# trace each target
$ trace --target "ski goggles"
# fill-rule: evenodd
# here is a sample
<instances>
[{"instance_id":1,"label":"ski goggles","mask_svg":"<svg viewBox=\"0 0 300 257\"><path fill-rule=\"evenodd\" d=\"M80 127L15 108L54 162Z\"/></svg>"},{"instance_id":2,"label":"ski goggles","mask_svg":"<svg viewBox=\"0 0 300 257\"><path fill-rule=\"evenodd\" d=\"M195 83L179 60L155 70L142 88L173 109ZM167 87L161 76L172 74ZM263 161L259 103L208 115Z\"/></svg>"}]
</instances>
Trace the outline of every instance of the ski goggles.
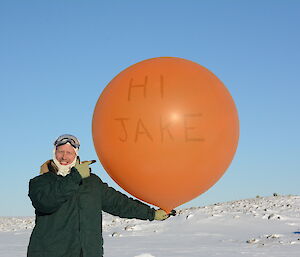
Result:
<instances>
[{"instance_id":1,"label":"ski goggles","mask_svg":"<svg viewBox=\"0 0 300 257\"><path fill-rule=\"evenodd\" d=\"M80 143L78 139L74 136L68 134L64 134L64 135L59 136L54 143L54 146L58 147L59 146L63 145L67 143L70 143L74 148L78 148L79 150L80 144Z\"/></svg>"}]
</instances>

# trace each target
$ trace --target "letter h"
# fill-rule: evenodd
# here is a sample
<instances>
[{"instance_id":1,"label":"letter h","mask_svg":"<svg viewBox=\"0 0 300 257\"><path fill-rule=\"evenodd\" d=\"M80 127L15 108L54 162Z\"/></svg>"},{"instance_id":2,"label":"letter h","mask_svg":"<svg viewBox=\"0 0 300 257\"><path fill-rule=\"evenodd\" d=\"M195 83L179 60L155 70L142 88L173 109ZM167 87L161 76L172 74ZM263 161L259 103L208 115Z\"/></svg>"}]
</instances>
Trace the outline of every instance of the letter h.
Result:
<instances>
[{"instance_id":1,"label":"letter h","mask_svg":"<svg viewBox=\"0 0 300 257\"><path fill-rule=\"evenodd\" d=\"M128 101L132 100L131 99L131 90L134 88L143 88L144 98L146 98L146 88L148 80L148 76L145 76L144 83L145 84L140 84L134 85L133 82L133 78L131 78L129 84L128 97Z\"/></svg>"}]
</instances>

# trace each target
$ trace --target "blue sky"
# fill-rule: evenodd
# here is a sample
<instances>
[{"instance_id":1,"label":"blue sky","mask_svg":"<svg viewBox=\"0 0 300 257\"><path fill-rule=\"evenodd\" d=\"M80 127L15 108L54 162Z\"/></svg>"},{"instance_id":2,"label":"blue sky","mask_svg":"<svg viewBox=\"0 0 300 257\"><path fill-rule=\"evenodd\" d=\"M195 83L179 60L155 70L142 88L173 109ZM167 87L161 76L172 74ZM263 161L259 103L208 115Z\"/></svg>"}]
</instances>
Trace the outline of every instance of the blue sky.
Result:
<instances>
[{"instance_id":1,"label":"blue sky","mask_svg":"<svg viewBox=\"0 0 300 257\"><path fill-rule=\"evenodd\" d=\"M300 168L300 127L299 110L300 80L299 76L300 58L300 38L299 34L300 20L300 2L289 0L243 0L134 1L95 1L63 0L25 1L0 1L0 86L1 98L0 105L1 123L0 130L2 146L0 150L1 161L0 216L34 215L28 195L28 180L38 174L41 163L52 158L52 143L57 136L64 133L75 134L81 140L82 146L80 151L81 159L97 159L92 140L91 124L94 107L102 91L112 78L125 68L135 63L152 57L171 56L184 58L197 62L212 71L226 86L235 100L240 120L240 141L234 160L224 176L207 192L180 207L201 206L213 203L274 194L299 194ZM112 186L123 192L108 176L98 161L93 167L93 171Z\"/></svg>"}]
</instances>

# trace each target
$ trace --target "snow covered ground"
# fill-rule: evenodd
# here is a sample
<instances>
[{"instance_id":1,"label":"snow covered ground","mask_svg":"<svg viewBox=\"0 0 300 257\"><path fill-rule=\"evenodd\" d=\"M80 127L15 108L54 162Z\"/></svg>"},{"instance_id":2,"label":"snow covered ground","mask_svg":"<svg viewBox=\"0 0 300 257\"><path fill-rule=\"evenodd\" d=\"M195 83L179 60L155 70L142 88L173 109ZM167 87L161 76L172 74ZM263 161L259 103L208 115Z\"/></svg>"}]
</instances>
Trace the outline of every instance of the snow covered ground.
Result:
<instances>
[{"instance_id":1,"label":"snow covered ground","mask_svg":"<svg viewBox=\"0 0 300 257\"><path fill-rule=\"evenodd\" d=\"M121 219L104 213L103 229L105 257L207 257L213 256L232 257L242 256L295 257L300 257L300 196L273 196L271 197L263 197L216 204L215 205L178 210L178 215L162 222L155 221L151 222L146 221ZM34 217L0 217L0 257L26 257L26 249L31 231L34 225Z\"/></svg>"}]
</instances>

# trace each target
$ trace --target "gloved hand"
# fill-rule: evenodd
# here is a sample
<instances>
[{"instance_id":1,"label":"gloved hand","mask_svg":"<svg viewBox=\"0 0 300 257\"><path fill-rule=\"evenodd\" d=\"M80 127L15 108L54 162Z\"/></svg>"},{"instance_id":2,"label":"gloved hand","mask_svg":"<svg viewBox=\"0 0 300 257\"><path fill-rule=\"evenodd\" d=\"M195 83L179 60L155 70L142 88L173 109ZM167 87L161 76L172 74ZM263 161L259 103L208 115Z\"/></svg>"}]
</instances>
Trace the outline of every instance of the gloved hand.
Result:
<instances>
[{"instance_id":1,"label":"gloved hand","mask_svg":"<svg viewBox=\"0 0 300 257\"><path fill-rule=\"evenodd\" d=\"M160 209L155 211L155 215L154 219L157 220L162 221L170 217L171 216L175 216L176 214L176 210L172 210L168 215L164 210Z\"/></svg>"},{"instance_id":2,"label":"gloved hand","mask_svg":"<svg viewBox=\"0 0 300 257\"><path fill-rule=\"evenodd\" d=\"M75 165L76 166L74 166L80 174L83 179L89 177L90 175L90 169L89 165L96 162L95 160L89 161L85 161L81 163L80 162L78 158Z\"/></svg>"}]
</instances>

